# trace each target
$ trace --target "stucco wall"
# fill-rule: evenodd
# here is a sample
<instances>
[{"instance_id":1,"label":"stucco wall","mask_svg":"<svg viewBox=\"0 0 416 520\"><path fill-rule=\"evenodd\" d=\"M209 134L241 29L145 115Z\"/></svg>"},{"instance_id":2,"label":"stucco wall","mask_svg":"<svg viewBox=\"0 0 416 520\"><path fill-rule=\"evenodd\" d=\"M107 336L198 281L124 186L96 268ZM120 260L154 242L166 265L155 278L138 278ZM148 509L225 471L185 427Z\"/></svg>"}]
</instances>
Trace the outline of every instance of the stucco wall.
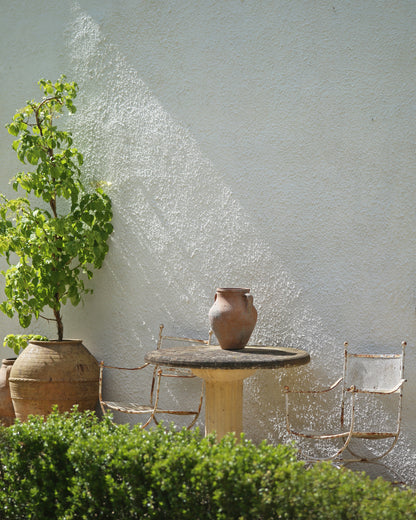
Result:
<instances>
[{"instance_id":1,"label":"stucco wall","mask_svg":"<svg viewBox=\"0 0 416 520\"><path fill-rule=\"evenodd\" d=\"M403 437L391 458L411 481L415 476L416 420L413 398L416 389L415 310L416 306L415 167L416 4L412 2L344 1L203 1L181 0L165 2L89 0L62 3L1 0L0 121L2 127L26 100L38 94L36 83L41 76L56 79L62 72L80 85L77 114L70 120L78 148L85 154L85 176L111 182L115 230L105 267L92 280L95 291L82 308L65 310L66 337L81 337L96 357L114 363L134 365L154 346L159 322L164 322L168 330L183 335L206 335L209 326L207 316L217 286L248 286L252 290L259 315L253 341L305 348L311 353L312 363L303 369L258 374L245 384L245 428L252 439L283 440L281 384L309 379L328 382L340 374L343 341L370 348L399 346L403 338L408 341ZM10 148L11 138L4 129L0 144L1 191L11 193L6 181L21 168ZM133 385L108 380L106 390L135 397L144 391L144 382ZM187 399L193 388L175 388L172 397ZM2 334L11 332L12 322L0 316Z\"/></svg>"}]
</instances>

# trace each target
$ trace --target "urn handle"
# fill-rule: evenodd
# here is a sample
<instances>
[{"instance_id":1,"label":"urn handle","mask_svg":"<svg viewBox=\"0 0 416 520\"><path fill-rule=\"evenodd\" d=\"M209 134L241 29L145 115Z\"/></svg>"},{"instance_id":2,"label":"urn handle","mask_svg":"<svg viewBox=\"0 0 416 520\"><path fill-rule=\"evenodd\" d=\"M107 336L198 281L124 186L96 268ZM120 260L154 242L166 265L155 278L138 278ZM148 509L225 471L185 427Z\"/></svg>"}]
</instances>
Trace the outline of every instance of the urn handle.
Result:
<instances>
[{"instance_id":1,"label":"urn handle","mask_svg":"<svg viewBox=\"0 0 416 520\"><path fill-rule=\"evenodd\" d=\"M249 294L246 294L248 295L244 295L246 296L246 301L248 309L249 308L253 307L253 295Z\"/></svg>"}]
</instances>

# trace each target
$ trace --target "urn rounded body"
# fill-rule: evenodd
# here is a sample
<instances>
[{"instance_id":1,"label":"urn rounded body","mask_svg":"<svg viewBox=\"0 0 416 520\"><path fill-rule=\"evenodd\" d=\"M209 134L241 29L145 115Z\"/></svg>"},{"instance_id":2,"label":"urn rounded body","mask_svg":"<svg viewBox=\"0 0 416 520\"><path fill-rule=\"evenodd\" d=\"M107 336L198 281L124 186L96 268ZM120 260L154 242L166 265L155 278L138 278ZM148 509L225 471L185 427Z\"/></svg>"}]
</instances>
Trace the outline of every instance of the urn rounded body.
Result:
<instances>
[{"instance_id":1,"label":"urn rounded body","mask_svg":"<svg viewBox=\"0 0 416 520\"><path fill-rule=\"evenodd\" d=\"M14 358L9 358L7 359L3 359L0 369L0 423L5 426L9 426L13 423L15 418L15 414L13 405L10 393L9 380L11 370L16 359Z\"/></svg>"},{"instance_id":2,"label":"urn rounded body","mask_svg":"<svg viewBox=\"0 0 416 520\"><path fill-rule=\"evenodd\" d=\"M26 420L29 414L38 415L48 415L52 410L53 406L57 405L60 412L70 411L74 405L78 405L78 409L82 411L95 408L98 398L99 366L96 360L80 340L52 341L36 341L32 340L16 360L11 371L9 380L10 390L16 417L22 420Z\"/></svg>"},{"instance_id":3,"label":"urn rounded body","mask_svg":"<svg viewBox=\"0 0 416 520\"><path fill-rule=\"evenodd\" d=\"M247 344L256 324L257 318L257 312L253 304L253 296L249 294L250 289L242 288L218 288L215 297L215 301L209 312L210 323L221 348L228 350L235 350L242 349Z\"/></svg>"}]
</instances>

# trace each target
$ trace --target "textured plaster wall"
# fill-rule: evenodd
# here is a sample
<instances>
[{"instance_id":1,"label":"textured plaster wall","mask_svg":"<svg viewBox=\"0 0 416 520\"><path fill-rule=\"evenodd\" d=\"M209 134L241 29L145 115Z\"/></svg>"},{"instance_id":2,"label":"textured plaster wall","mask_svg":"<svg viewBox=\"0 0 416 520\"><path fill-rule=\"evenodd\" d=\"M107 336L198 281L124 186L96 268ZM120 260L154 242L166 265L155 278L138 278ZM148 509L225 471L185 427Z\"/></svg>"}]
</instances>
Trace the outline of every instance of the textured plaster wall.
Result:
<instances>
[{"instance_id":1,"label":"textured plaster wall","mask_svg":"<svg viewBox=\"0 0 416 520\"><path fill-rule=\"evenodd\" d=\"M256 373L245 385L245 429L253 439L283 440L281 385L301 381L329 382L340 374L343 341L371 349L394 347L407 338L407 379L403 435L391 458L410 480L415 478L416 416L413 399L416 388L416 267L415 164L416 6L415 2L341 1L173 1L165 2L90 0L62 3L1 0L0 121L2 127L26 100L37 95L36 81L41 77L54 79L63 73L79 83L78 113L70 121L78 147L85 154L85 176L111 182L115 230L106 264L93 280L94 293L81 308L65 310L66 337L80 337L97 358L120 364L140 364L146 351L154 347L159 322L164 322L171 333L205 336L209 326L207 316L217 286L246 286L252 289L259 317L253 341L305 348L311 353L312 363L302 369ZM10 148L11 138L3 130L0 169L1 191L9 193L8 180L20 167ZM107 379L106 391L136 400L145 390L146 384ZM195 384L173 388L171 399L189 400ZM10 333L13 323L0 316L2 334Z\"/></svg>"}]
</instances>

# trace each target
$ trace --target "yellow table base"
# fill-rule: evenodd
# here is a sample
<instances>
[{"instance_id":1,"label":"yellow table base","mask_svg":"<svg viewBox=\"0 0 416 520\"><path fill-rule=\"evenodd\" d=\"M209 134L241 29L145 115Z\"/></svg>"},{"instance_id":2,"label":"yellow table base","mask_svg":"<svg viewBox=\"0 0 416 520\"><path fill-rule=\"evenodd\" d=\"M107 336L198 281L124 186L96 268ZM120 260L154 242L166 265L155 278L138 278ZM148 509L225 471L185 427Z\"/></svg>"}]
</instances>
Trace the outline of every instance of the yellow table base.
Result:
<instances>
[{"instance_id":1,"label":"yellow table base","mask_svg":"<svg viewBox=\"0 0 416 520\"><path fill-rule=\"evenodd\" d=\"M192 372L198 377L202 378L205 382L205 434L216 432L217 438L220 439L228 432L234 432L238 438L243 430L243 380L249 376L254 375L255 369L242 369L238 370L216 369L200 369L192 368Z\"/></svg>"}]
</instances>

